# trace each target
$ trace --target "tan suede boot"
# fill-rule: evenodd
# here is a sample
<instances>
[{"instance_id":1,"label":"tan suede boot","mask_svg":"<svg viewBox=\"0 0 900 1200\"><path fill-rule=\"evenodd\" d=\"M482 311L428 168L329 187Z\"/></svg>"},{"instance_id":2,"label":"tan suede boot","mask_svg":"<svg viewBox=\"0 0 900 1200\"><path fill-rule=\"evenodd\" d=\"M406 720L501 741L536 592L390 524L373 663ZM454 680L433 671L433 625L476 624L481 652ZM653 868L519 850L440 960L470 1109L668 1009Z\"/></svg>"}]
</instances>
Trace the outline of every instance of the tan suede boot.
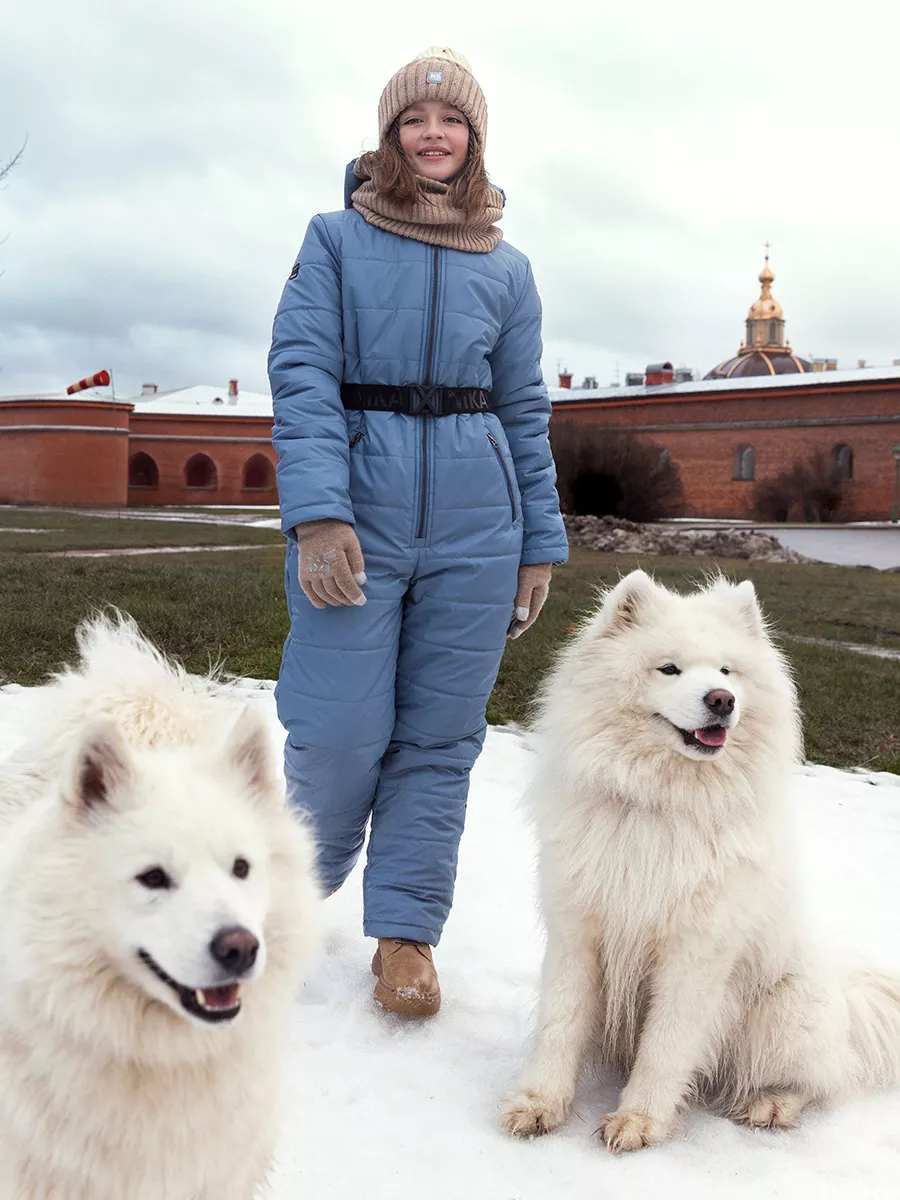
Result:
<instances>
[{"instance_id":1,"label":"tan suede boot","mask_svg":"<svg viewBox=\"0 0 900 1200\"><path fill-rule=\"evenodd\" d=\"M374 991L374 999L389 1012L410 1016L431 1016L439 1011L441 999L439 981L432 957L431 945L390 938L378 939L378 947L372 960L372 970L377 979Z\"/></svg>"}]
</instances>

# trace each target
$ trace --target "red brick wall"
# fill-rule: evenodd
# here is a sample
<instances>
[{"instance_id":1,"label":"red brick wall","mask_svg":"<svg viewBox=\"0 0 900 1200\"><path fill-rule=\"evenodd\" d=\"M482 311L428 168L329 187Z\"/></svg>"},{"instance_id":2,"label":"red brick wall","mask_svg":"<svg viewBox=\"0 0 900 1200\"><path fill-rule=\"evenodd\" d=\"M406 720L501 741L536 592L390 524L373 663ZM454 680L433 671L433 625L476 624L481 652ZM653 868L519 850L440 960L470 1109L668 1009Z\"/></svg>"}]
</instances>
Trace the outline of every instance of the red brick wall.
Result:
<instances>
[{"instance_id":1,"label":"red brick wall","mask_svg":"<svg viewBox=\"0 0 900 1200\"><path fill-rule=\"evenodd\" d=\"M126 502L132 505L278 504L276 487L249 490L243 486L246 464L261 454L274 467L277 459L271 444L272 417L240 417L227 414L168 416L132 412L129 404L76 399L7 401L0 404L0 502L115 506ZM849 386L823 383L762 393L752 390L592 402L572 401L556 405L553 418L632 427L667 448L681 469L691 515L750 517L754 483L732 481L734 452L739 445L752 445L756 455L756 480L771 477L819 449L829 454L838 443L850 445L854 455L854 480L846 485L854 517L884 519L890 515L893 491L892 445L900 443L900 381ZM127 487L129 457L141 452L151 455L158 469L157 487ZM187 487L185 465L196 454L206 454L215 465L217 482L214 488ZM45 432L33 426L54 426Z\"/></svg>"},{"instance_id":2,"label":"red brick wall","mask_svg":"<svg viewBox=\"0 0 900 1200\"><path fill-rule=\"evenodd\" d=\"M667 449L681 470L689 515L720 517L752 517L754 482L732 481L734 454L739 445L751 445L755 452L757 481L777 474L818 450L830 455L837 444L850 445L854 458L854 479L846 484L849 515L857 519L887 519L891 511L894 475L893 446L900 442L900 384L829 389L822 385L809 389L792 388L762 396L753 391L683 398L557 403L552 419L631 427ZM884 424L871 418L886 418Z\"/></svg>"},{"instance_id":3,"label":"red brick wall","mask_svg":"<svg viewBox=\"0 0 900 1200\"><path fill-rule=\"evenodd\" d=\"M168 416L137 413L132 416L129 457L139 453L150 455L158 468L158 487L129 487L129 504L136 506L159 505L277 505L278 499L274 478L276 455L271 443L272 419L259 417L199 416ZM188 487L186 480L186 464L197 455L206 455L215 465L216 487ZM266 459L272 467L272 486L268 488L245 488L245 468L251 459L260 456Z\"/></svg>"},{"instance_id":4,"label":"red brick wall","mask_svg":"<svg viewBox=\"0 0 900 1200\"><path fill-rule=\"evenodd\" d=\"M115 507L127 503L127 434L130 405L98 400L65 401L23 400L0 403L0 503L100 506Z\"/></svg>"}]
</instances>

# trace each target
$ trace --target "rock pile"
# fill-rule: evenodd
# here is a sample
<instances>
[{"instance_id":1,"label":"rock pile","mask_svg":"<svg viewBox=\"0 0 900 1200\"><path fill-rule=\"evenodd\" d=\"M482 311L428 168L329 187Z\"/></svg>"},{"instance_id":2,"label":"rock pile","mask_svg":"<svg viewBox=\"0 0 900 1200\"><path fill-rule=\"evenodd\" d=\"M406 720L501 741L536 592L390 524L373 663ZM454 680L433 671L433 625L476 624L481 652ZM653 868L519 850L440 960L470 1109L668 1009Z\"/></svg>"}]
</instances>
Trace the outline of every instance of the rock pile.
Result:
<instances>
[{"instance_id":1,"label":"rock pile","mask_svg":"<svg viewBox=\"0 0 900 1200\"><path fill-rule=\"evenodd\" d=\"M703 556L775 563L799 563L816 561L781 545L777 538L766 532L749 527L703 529L654 524L645 525L614 517L577 516L565 515L565 522L570 546L623 555Z\"/></svg>"}]
</instances>

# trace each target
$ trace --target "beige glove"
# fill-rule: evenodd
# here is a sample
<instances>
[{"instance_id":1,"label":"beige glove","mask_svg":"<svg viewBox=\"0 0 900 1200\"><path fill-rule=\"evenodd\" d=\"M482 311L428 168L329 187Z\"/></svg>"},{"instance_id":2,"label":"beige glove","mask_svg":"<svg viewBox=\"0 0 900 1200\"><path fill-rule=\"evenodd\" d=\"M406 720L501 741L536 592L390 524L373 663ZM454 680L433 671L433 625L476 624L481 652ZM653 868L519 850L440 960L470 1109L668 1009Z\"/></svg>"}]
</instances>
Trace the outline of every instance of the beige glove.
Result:
<instances>
[{"instance_id":1,"label":"beige glove","mask_svg":"<svg viewBox=\"0 0 900 1200\"><path fill-rule=\"evenodd\" d=\"M551 577L552 567L550 563L520 566L518 573L518 588L515 603L515 618L507 636L514 638L521 636L536 620L548 596Z\"/></svg>"},{"instance_id":2,"label":"beige glove","mask_svg":"<svg viewBox=\"0 0 900 1200\"><path fill-rule=\"evenodd\" d=\"M359 588L366 582L363 554L353 526L335 519L324 519L295 526L298 548L299 569L298 574L300 586L315 608L323 609L327 606L364 605L367 599Z\"/></svg>"}]
</instances>

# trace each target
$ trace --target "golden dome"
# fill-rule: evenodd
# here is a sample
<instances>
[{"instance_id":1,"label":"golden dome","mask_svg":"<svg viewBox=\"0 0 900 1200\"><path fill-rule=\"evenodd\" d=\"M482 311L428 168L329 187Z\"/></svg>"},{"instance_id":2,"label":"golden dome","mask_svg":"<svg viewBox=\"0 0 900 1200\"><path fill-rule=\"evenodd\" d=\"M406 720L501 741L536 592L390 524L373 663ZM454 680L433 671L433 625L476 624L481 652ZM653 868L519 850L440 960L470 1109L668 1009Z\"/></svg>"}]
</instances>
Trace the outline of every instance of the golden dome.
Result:
<instances>
[{"instance_id":1,"label":"golden dome","mask_svg":"<svg viewBox=\"0 0 900 1200\"><path fill-rule=\"evenodd\" d=\"M759 276L761 296L750 308L746 325L746 338L736 354L708 372L704 379L737 378L759 375L778 375L812 371L812 364L794 354L785 338L783 310L771 294L771 287L775 277L769 265L768 246L767 242L765 264Z\"/></svg>"},{"instance_id":2,"label":"golden dome","mask_svg":"<svg viewBox=\"0 0 900 1200\"><path fill-rule=\"evenodd\" d=\"M775 276L768 264L768 255L767 253L764 267L760 273L759 278L761 285L761 297L752 304L747 317L751 320L779 319L783 318L783 310L780 304L771 296L771 286Z\"/></svg>"}]
</instances>

